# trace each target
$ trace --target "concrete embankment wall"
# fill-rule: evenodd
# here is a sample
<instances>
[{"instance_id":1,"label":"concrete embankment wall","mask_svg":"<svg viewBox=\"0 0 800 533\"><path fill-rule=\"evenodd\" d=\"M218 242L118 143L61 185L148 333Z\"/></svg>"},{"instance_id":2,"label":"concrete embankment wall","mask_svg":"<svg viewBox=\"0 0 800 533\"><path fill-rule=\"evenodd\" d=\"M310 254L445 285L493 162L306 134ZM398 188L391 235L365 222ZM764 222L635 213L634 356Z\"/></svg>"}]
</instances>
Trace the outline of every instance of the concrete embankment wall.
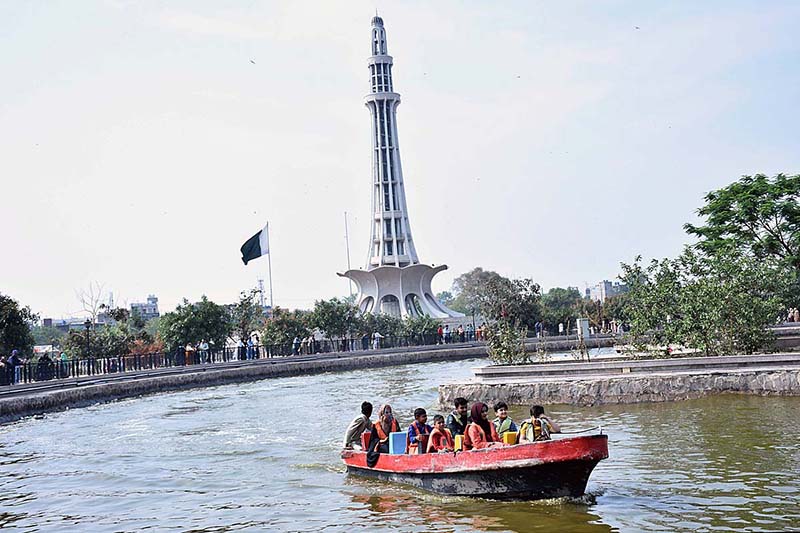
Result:
<instances>
[{"instance_id":1,"label":"concrete embankment wall","mask_svg":"<svg viewBox=\"0 0 800 533\"><path fill-rule=\"evenodd\" d=\"M593 405L672 401L698 398L709 394L738 393L768 396L800 396L800 354L776 354L765 356L744 356L709 358L703 363L703 358L603 363L565 363L558 365L528 365L512 367L487 367L476 372L476 377L472 382L449 384L439 386L439 400L442 405L452 405L452 401L458 396L490 403L502 400L512 404L567 404L587 406ZM604 371L598 371L598 367L605 367Z\"/></svg>"},{"instance_id":2,"label":"concrete embankment wall","mask_svg":"<svg viewBox=\"0 0 800 533\"><path fill-rule=\"evenodd\" d=\"M25 416L118 399L160 392L212 386L280 377L314 374L439 361L466 359L486 356L486 347L480 344L392 353L342 354L306 357L302 360L282 359L259 360L237 365L233 368L225 364L175 368L139 374L120 374L51 382L17 393L12 388L0 401L0 422L5 422Z\"/></svg>"}]
</instances>

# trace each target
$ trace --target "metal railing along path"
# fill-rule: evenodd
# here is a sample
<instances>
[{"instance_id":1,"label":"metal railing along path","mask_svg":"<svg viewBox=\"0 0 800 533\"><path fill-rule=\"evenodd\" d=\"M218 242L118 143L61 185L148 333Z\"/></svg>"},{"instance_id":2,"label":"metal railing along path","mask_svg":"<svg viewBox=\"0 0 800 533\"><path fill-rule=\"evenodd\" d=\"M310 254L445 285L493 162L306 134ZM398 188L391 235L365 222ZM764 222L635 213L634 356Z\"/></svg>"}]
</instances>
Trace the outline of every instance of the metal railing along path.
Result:
<instances>
[{"instance_id":1,"label":"metal railing along path","mask_svg":"<svg viewBox=\"0 0 800 533\"><path fill-rule=\"evenodd\" d=\"M167 369L205 368L223 365L227 368L233 368L239 364L262 360L279 361L291 357L293 361L315 359L325 355L340 356L344 354L390 353L413 348L417 350L435 349L442 345L465 345L475 342L471 335L454 335L446 341L436 335L426 335L402 337L394 337L322 340L311 342L274 345L237 346L203 350L179 348L171 353L161 352L142 354L132 354L64 360L45 358L15 366L0 367L0 392L7 388L21 388L24 384L41 383L56 381L60 383L98 376L118 375L136 372L139 376L143 372Z\"/></svg>"}]
</instances>

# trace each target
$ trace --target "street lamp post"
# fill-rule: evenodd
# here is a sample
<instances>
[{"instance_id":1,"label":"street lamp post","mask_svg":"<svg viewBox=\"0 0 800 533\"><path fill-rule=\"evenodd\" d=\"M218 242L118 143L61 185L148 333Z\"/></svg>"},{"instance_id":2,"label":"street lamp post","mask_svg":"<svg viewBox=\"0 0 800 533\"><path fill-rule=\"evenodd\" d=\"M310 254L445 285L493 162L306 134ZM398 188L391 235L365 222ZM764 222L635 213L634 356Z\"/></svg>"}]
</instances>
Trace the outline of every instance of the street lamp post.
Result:
<instances>
[{"instance_id":1,"label":"street lamp post","mask_svg":"<svg viewBox=\"0 0 800 533\"><path fill-rule=\"evenodd\" d=\"M87 319L84 323L86 334L86 356L89 361L90 369L90 373L93 373L93 368L90 368L93 366L91 362L90 345L90 329L92 325L91 320Z\"/></svg>"}]
</instances>

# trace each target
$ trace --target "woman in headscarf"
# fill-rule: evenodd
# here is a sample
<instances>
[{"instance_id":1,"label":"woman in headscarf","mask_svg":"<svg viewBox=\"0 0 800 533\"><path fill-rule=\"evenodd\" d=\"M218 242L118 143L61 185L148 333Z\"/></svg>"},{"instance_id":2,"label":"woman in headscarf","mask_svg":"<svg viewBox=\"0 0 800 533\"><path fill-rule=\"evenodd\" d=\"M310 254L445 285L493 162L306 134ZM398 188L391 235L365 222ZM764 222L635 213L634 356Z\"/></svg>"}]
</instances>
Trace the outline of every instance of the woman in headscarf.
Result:
<instances>
[{"instance_id":1,"label":"woman in headscarf","mask_svg":"<svg viewBox=\"0 0 800 533\"><path fill-rule=\"evenodd\" d=\"M401 432L399 424L393 415L392 407L387 404L383 404L379 411L378 419L373 426L370 438L369 450L374 452L383 453L389 453L389 434L393 432Z\"/></svg>"},{"instance_id":2,"label":"woman in headscarf","mask_svg":"<svg viewBox=\"0 0 800 533\"><path fill-rule=\"evenodd\" d=\"M488 419L488 413L489 409L487 405L481 402L477 402L472 405L471 412L471 422L466 426L464 437L464 445L465 449L480 449L498 445L502 445L499 437L494 426Z\"/></svg>"}]
</instances>

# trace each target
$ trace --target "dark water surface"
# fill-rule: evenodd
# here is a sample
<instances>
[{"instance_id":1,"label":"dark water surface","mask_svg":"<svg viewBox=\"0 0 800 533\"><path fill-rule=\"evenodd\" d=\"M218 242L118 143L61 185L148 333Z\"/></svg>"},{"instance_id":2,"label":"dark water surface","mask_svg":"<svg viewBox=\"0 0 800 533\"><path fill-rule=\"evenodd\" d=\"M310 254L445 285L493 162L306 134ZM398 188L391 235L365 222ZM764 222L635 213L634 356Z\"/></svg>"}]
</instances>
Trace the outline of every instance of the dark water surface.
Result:
<instances>
[{"instance_id":1,"label":"dark water surface","mask_svg":"<svg viewBox=\"0 0 800 533\"><path fill-rule=\"evenodd\" d=\"M394 485L346 477L338 456L342 433L363 399L391 403L406 425L415 406L435 409L437 384L470 376L469 368L483 361L462 361L281 379L150 396L47 415L0 427L0 528L10 531L460 531L759 531L800 530L800 398L770 398L723 396L681 403L583 408L555 405L550 411L567 431L601 424L610 437L610 458L595 468L585 499L503 503L469 498L445 498ZM524 409L514 409L513 416L523 418Z\"/></svg>"}]
</instances>

